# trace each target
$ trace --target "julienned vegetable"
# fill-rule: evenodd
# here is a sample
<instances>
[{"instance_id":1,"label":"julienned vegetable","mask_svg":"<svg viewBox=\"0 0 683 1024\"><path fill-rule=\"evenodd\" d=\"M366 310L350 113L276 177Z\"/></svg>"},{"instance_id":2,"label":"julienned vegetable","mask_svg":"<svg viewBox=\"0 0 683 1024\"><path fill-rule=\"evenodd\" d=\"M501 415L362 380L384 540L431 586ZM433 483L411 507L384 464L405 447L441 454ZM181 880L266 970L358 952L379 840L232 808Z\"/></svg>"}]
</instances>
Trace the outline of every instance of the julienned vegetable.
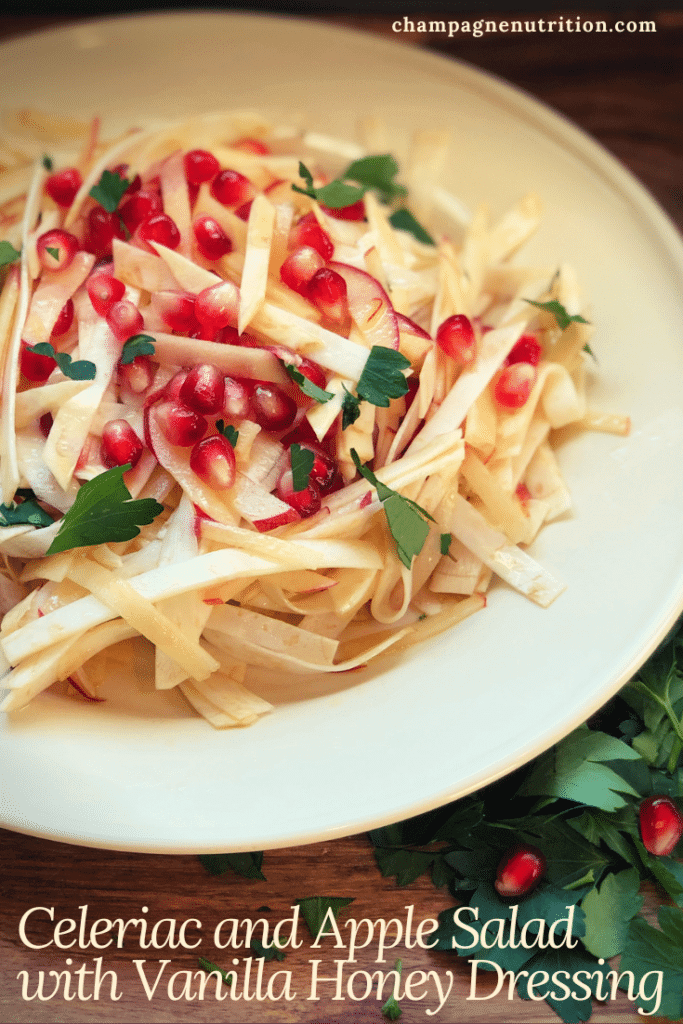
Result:
<instances>
[{"instance_id":1,"label":"julienned vegetable","mask_svg":"<svg viewBox=\"0 0 683 1024\"><path fill-rule=\"evenodd\" d=\"M437 161L409 160L411 182L420 184L419 217L393 156L359 150L351 163L336 158L334 141L270 126L254 115L220 114L125 137L107 149L94 131L71 167L43 161L25 171L26 191L6 206L0 327L3 374L1 444L2 651L8 665L4 711L15 711L56 681L71 679L81 693L93 693L112 644L153 642L156 687L180 689L192 706L217 727L250 724L271 707L247 687L253 667L300 675L347 671L455 623L482 607L493 574L545 607L564 589L524 549L543 524L570 510L570 500L552 448L554 431L568 424L627 432L628 420L594 413L587 407L584 350L591 333L570 268L525 269L510 259L538 224L540 201L528 195L496 224L479 212L455 242L441 234L439 211L428 198Z\"/></svg>"}]
</instances>

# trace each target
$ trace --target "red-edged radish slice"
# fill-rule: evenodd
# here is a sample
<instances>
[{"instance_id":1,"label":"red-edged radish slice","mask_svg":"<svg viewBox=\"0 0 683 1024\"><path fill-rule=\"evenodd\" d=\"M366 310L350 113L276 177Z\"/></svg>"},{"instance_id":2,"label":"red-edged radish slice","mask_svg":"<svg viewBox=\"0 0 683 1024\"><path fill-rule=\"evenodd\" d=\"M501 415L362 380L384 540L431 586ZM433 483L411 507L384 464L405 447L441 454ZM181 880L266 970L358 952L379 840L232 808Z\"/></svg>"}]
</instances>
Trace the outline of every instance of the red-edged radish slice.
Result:
<instances>
[{"instance_id":1,"label":"red-edged radish slice","mask_svg":"<svg viewBox=\"0 0 683 1024\"><path fill-rule=\"evenodd\" d=\"M374 277L364 271L343 263L331 262L327 265L346 281L349 312L354 323L368 341L369 347L377 345L398 350L400 338L397 317L386 291Z\"/></svg>"}]
</instances>

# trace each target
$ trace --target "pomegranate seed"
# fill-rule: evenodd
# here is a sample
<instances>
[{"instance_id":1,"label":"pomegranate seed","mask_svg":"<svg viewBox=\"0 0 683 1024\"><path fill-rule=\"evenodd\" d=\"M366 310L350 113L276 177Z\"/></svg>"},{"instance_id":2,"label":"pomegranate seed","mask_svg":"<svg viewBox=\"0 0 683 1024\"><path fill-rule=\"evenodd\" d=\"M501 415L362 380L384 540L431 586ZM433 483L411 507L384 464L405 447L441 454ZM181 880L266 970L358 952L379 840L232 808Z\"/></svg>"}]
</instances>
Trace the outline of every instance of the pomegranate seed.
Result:
<instances>
[{"instance_id":1,"label":"pomegranate seed","mask_svg":"<svg viewBox=\"0 0 683 1024\"><path fill-rule=\"evenodd\" d=\"M309 283L317 272L325 267L323 258L317 250L311 246L301 246L287 257L280 268L280 276L282 281L288 287L302 295L307 296Z\"/></svg>"},{"instance_id":2,"label":"pomegranate seed","mask_svg":"<svg viewBox=\"0 0 683 1024\"><path fill-rule=\"evenodd\" d=\"M195 314L195 297L191 292L181 291L162 290L151 294L151 306L155 313L159 315L169 330L185 334L194 329L198 326Z\"/></svg>"},{"instance_id":3,"label":"pomegranate seed","mask_svg":"<svg viewBox=\"0 0 683 1024\"><path fill-rule=\"evenodd\" d=\"M247 222L249 218L253 199L251 199L246 202L235 209L235 215L245 222Z\"/></svg>"},{"instance_id":4,"label":"pomegranate seed","mask_svg":"<svg viewBox=\"0 0 683 1024\"><path fill-rule=\"evenodd\" d=\"M153 216L163 213L163 206L160 194L153 189L145 188L140 188L128 196L121 204L119 208L119 214L129 232L133 233L143 221Z\"/></svg>"},{"instance_id":5,"label":"pomegranate seed","mask_svg":"<svg viewBox=\"0 0 683 1024\"><path fill-rule=\"evenodd\" d=\"M327 379L324 371L320 365L303 356L296 368L299 372L315 385L324 390L327 385Z\"/></svg>"},{"instance_id":6,"label":"pomegranate seed","mask_svg":"<svg viewBox=\"0 0 683 1024\"><path fill-rule=\"evenodd\" d=\"M314 455L314 460L312 469L310 473L309 480L320 492L326 492L333 484L337 469L336 463L333 457L323 450L319 445L309 442L297 442L302 449L310 450Z\"/></svg>"},{"instance_id":7,"label":"pomegranate seed","mask_svg":"<svg viewBox=\"0 0 683 1024\"><path fill-rule=\"evenodd\" d=\"M228 377L224 377L224 399L223 410L226 416L236 419L243 419L248 418L251 390L244 382Z\"/></svg>"},{"instance_id":8,"label":"pomegranate seed","mask_svg":"<svg viewBox=\"0 0 683 1024\"><path fill-rule=\"evenodd\" d=\"M308 294L310 299L322 313L330 319L340 323L348 317L349 313L346 282L338 273L328 268L322 268L315 273L310 281Z\"/></svg>"},{"instance_id":9,"label":"pomegranate seed","mask_svg":"<svg viewBox=\"0 0 683 1024\"><path fill-rule=\"evenodd\" d=\"M202 326L214 332L226 327L234 325L238 317L240 293L238 287L229 281L225 281L205 289L197 295L195 302L195 315Z\"/></svg>"},{"instance_id":10,"label":"pomegranate seed","mask_svg":"<svg viewBox=\"0 0 683 1024\"><path fill-rule=\"evenodd\" d=\"M97 256L111 256L112 242L114 238L124 239L125 233L118 214L108 212L98 205L92 208L88 216L87 240L86 248Z\"/></svg>"},{"instance_id":11,"label":"pomegranate seed","mask_svg":"<svg viewBox=\"0 0 683 1024\"><path fill-rule=\"evenodd\" d=\"M57 365L54 359L50 356L41 354L34 352L28 347L26 342L22 341L22 346L20 356L20 368L21 372L26 379L32 382L41 383L47 380Z\"/></svg>"},{"instance_id":12,"label":"pomegranate seed","mask_svg":"<svg viewBox=\"0 0 683 1024\"><path fill-rule=\"evenodd\" d=\"M125 293L125 287L124 283L110 274L99 272L94 274L87 280L86 287L92 304L98 315L105 317L115 303L122 299Z\"/></svg>"},{"instance_id":13,"label":"pomegranate seed","mask_svg":"<svg viewBox=\"0 0 683 1024\"><path fill-rule=\"evenodd\" d=\"M208 486L215 490L226 490L233 486L236 473L236 462L234 450L226 438L221 435L213 435L195 443L190 456L190 466L193 472Z\"/></svg>"},{"instance_id":14,"label":"pomegranate seed","mask_svg":"<svg viewBox=\"0 0 683 1024\"><path fill-rule=\"evenodd\" d=\"M365 210L364 201L361 199L356 202L348 206L338 209L333 209L320 205L325 213L337 219L349 221L361 221L365 220Z\"/></svg>"},{"instance_id":15,"label":"pomegranate seed","mask_svg":"<svg viewBox=\"0 0 683 1024\"><path fill-rule=\"evenodd\" d=\"M159 426L167 440L173 445L184 447L191 447L204 436L208 426L206 419L198 413L177 401L164 401L157 406L157 414Z\"/></svg>"},{"instance_id":16,"label":"pomegranate seed","mask_svg":"<svg viewBox=\"0 0 683 1024\"><path fill-rule=\"evenodd\" d=\"M199 251L204 258L211 261L216 261L231 252L233 248L232 241L214 218L205 215L197 218L193 224L193 230Z\"/></svg>"},{"instance_id":17,"label":"pomegranate seed","mask_svg":"<svg viewBox=\"0 0 683 1024\"><path fill-rule=\"evenodd\" d=\"M507 357L505 365L511 365L515 363L524 362L532 365L537 366L540 360L542 353L541 345L533 334L525 334L519 339L510 352Z\"/></svg>"},{"instance_id":18,"label":"pomegranate seed","mask_svg":"<svg viewBox=\"0 0 683 1024\"><path fill-rule=\"evenodd\" d=\"M311 212L300 219L298 223L290 232L290 247L297 248L304 246L309 246L315 249L325 261L330 260L334 253L334 245L327 234L320 226L313 213Z\"/></svg>"},{"instance_id":19,"label":"pomegranate seed","mask_svg":"<svg viewBox=\"0 0 683 1024\"><path fill-rule=\"evenodd\" d=\"M179 396L181 401L189 407L197 412L209 414L216 414L222 411L225 395L224 377L220 370L212 364L198 364L191 369L181 386Z\"/></svg>"},{"instance_id":20,"label":"pomegranate seed","mask_svg":"<svg viewBox=\"0 0 683 1024\"><path fill-rule=\"evenodd\" d=\"M317 488L311 482L303 489L299 491L294 491L293 486L292 470L286 470L281 477L277 487L277 493L279 497L299 513L302 518L306 518L318 512L321 506L321 497Z\"/></svg>"},{"instance_id":21,"label":"pomegranate seed","mask_svg":"<svg viewBox=\"0 0 683 1024\"><path fill-rule=\"evenodd\" d=\"M251 416L264 430L277 431L285 430L292 426L297 414L297 406L293 399L280 390L277 386L267 383L260 383L255 387L251 399Z\"/></svg>"},{"instance_id":22,"label":"pomegranate seed","mask_svg":"<svg viewBox=\"0 0 683 1024\"><path fill-rule=\"evenodd\" d=\"M164 398L175 400L179 400L181 388L188 374L187 370L181 370L176 373L167 384L163 392Z\"/></svg>"},{"instance_id":23,"label":"pomegranate seed","mask_svg":"<svg viewBox=\"0 0 683 1024\"><path fill-rule=\"evenodd\" d=\"M500 896L505 899L523 896L530 892L538 883L544 874L547 866L545 857L540 850L533 846L515 847L507 853L498 866L494 887Z\"/></svg>"},{"instance_id":24,"label":"pomegranate seed","mask_svg":"<svg viewBox=\"0 0 683 1024\"><path fill-rule=\"evenodd\" d=\"M225 207L235 207L245 202L253 196L253 187L249 179L236 170L226 169L217 174L211 185L211 195Z\"/></svg>"},{"instance_id":25,"label":"pomegranate seed","mask_svg":"<svg viewBox=\"0 0 683 1024\"><path fill-rule=\"evenodd\" d=\"M73 323L74 313L74 305L72 299L68 299L59 314L51 333L51 337L59 337L67 333Z\"/></svg>"},{"instance_id":26,"label":"pomegranate seed","mask_svg":"<svg viewBox=\"0 0 683 1024\"><path fill-rule=\"evenodd\" d=\"M266 144L259 140L251 138L242 138L237 141L232 143L230 147L238 149L244 152L251 153L257 155L270 155L271 149Z\"/></svg>"},{"instance_id":27,"label":"pomegranate seed","mask_svg":"<svg viewBox=\"0 0 683 1024\"><path fill-rule=\"evenodd\" d=\"M42 267L49 271L57 271L65 269L70 265L79 249L79 241L74 235L61 229L53 229L39 236L36 245L38 257Z\"/></svg>"},{"instance_id":28,"label":"pomegranate seed","mask_svg":"<svg viewBox=\"0 0 683 1024\"><path fill-rule=\"evenodd\" d=\"M132 468L138 463L143 451L143 444L129 423L124 419L115 419L107 422L103 429L101 447L101 457L103 464L109 468L130 464Z\"/></svg>"},{"instance_id":29,"label":"pomegranate seed","mask_svg":"<svg viewBox=\"0 0 683 1024\"><path fill-rule=\"evenodd\" d=\"M152 241L163 245L171 249L176 249L180 242L180 233L174 221L167 214L159 213L148 217L139 224L133 236L134 243L157 256L156 250L150 245Z\"/></svg>"},{"instance_id":30,"label":"pomegranate seed","mask_svg":"<svg viewBox=\"0 0 683 1024\"><path fill-rule=\"evenodd\" d=\"M134 394L141 394L149 388L153 381L155 373L155 368L149 356L144 355L135 357L132 362L124 365L119 364L119 373L121 380L125 382Z\"/></svg>"},{"instance_id":31,"label":"pomegranate seed","mask_svg":"<svg viewBox=\"0 0 683 1024\"><path fill-rule=\"evenodd\" d=\"M54 420L51 412L47 412L41 416L39 420L39 425L41 432L46 439L49 436Z\"/></svg>"},{"instance_id":32,"label":"pomegranate seed","mask_svg":"<svg viewBox=\"0 0 683 1024\"><path fill-rule=\"evenodd\" d=\"M639 811L640 829L643 843L647 851L658 856L665 856L671 853L683 835L683 817L674 803L670 798L663 796L653 796L644 800L640 805Z\"/></svg>"},{"instance_id":33,"label":"pomegranate seed","mask_svg":"<svg viewBox=\"0 0 683 1024\"><path fill-rule=\"evenodd\" d=\"M69 208L82 184L82 177L77 168L66 168L49 176L45 183L45 193L59 206L64 209Z\"/></svg>"},{"instance_id":34,"label":"pomegranate seed","mask_svg":"<svg viewBox=\"0 0 683 1024\"><path fill-rule=\"evenodd\" d=\"M187 152L184 156L184 168L186 178L189 184L197 186L214 178L220 169L219 163L215 156L206 150L197 149Z\"/></svg>"},{"instance_id":35,"label":"pomegranate seed","mask_svg":"<svg viewBox=\"0 0 683 1024\"><path fill-rule=\"evenodd\" d=\"M494 385L494 398L504 408L512 410L521 408L527 401L537 377L537 368L530 363L518 362L502 370Z\"/></svg>"},{"instance_id":36,"label":"pomegranate seed","mask_svg":"<svg viewBox=\"0 0 683 1024\"><path fill-rule=\"evenodd\" d=\"M119 341L124 342L132 336L141 332L144 326L143 316L131 301L123 299L111 306L105 317L112 332Z\"/></svg>"},{"instance_id":37,"label":"pomegranate seed","mask_svg":"<svg viewBox=\"0 0 683 1024\"><path fill-rule=\"evenodd\" d=\"M476 337L470 320L462 314L456 314L446 319L439 327L436 334L436 341L439 347L449 356L466 365L472 363L476 357L477 351Z\"/></svg>"}]
</instances>

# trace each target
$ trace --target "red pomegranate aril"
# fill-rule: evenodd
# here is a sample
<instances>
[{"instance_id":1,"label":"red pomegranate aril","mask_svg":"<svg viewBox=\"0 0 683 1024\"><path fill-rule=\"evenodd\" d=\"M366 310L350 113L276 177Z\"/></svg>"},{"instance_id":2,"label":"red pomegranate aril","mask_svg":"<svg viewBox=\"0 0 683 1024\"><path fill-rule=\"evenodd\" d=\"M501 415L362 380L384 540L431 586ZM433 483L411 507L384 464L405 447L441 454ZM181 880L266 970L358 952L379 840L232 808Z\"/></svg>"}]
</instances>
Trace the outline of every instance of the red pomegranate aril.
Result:
<instances>
[{"instance_id":1,"label":"red pomegranate aril","mask_svg":"<svg viewBox=\"0 0 683 1024\"><path fill-rule=\"evenodd\" d=\"M111 256L113 238L124 240L125 236L124 228L117 213L109 213L99 205L92 208L88 216L87 240L86 245L87 249L98 257Z\"/></svg>"},{"instance_id":2,"label":"red pomegranate aril","mask_svg":"<svg viewBox=\"0 0 683 1024\"><path fill-rule=\"evenodd\" d=\"M74 314L74 305L72 299L68 299L62 308L58 316L51 333L51 337L60 337L68 332L73 322Z\"/></svg>"},{"instance_id":3,"label":"red pomegranate aril","mask_svg":"<svg viewBox=\"0 0 683 1024\"><path fill-rule=\"evenodd\" d=\"M323 211L334 218L349 221L361 221L365 220L365 208L364 201L361 199L356 202L348 206L342 208L336 209L329 208L321 204Z\"/></svg>"},{"instance_id":4,"label":"red pomegranate aril","mask_svg":"<svg viewBox=\"0 0 683 1024\"><path fill-rule=\"evenodd\" d=\"M123 299L113 304L106 314L105 318L113 334L119 341L124 342L129 338L141 332L144 327L144 318L133 302Z\"/></svg>"},{"instance_id":5,"label":"red pomegranate aril","mask_svg":"<svg viewBox=\"0 0 683 1024\"><path fill-rule=\"evenodd\" d=\"M285 502L298 512L303 519L319 512L321 505L321 497L317 488L311 483L301 490L297 491L293 490L293 476L291 470L286 470L281 477L277 487L277 495Z\"/></svg>"},{"instance_id":6,"label":"red pomegranate aril","mask_svg":"<svg viewBox=\"0 0 683 1024\"><path fill-rule=\"evenodd\" d=\"M174 221L167 214L159 213L148 217L139 224L133 235L133 242L154 255L159 255L150 243L155 242L171 249L176 249L180 242L180 233Z\"/></svg>"},{"instance_id":7,"label":"red pomegranate aril","mask_svg":"<svg viewBox=\"0 0 683 1024\"><path fill-rule=\"evenodd\" d=\"M194 445L190 457L190 466L193 472L208 486L214 490L227 490L233 486L236 473L236 463L234 450L226 438L219 434L205 438Z\"/></svg>"},{"instance_id":8,"label":"red pomegranate aril","mask_svg":"<svg viewBox=\"0 0 683 1024\"><path fill-rule=\"evenodd\" d=\"M225 394L224 376L218 368L211 364L196 364L189 372L181 386L179 396L181 401L190 408L197 412L209 414L216 414L222 411Z\"/></svg>"},{"instance_id":9,"label":"red pomegranate aril","mask_svg":"<svg viewBox=\"0 0 683 1024\"><path fill-rule=\"evenodd\" d=\"M328 490L332 485L334 481L337 469L336 463L333 457L323 450L319 445L302 441L298 443L301 448L310 451L314 454L314 462L309 476L309 480L319 491L324 492Z\"/></svg>"},{"instance_id":10,"label":"red pomegranate aril","mask_svg":"<svg viewBox=\"0 0 683 1024\"><path fill-rule=\"evenodd\" d=\"M32 351L23 340L20 355L20 369L23 376L29 381L37 383L41 383L47 380L57 365L54 359L50 356L37 353Z\"/></svg>"},{"instance_id":11,"label":"red pomegranate aril","mask_svg":"<svg viewBox=\"0 0 683 1024\"><path fill-rule=\"evenodd\" d=\"M348 317L349 313L346 282L338 273L328 268L323 267L315 273L309 283L308 296L319 310L330 319L340 323Z\"/></svg>"},{"instance_id":12,"label":"red pomegranate aril","mask_svg":"<svg viewBox=\"0 0 683 1024\"><path fill-rule=\"evenodd\" d=\"M124 283L110 274L99 272L91 276L86 283L87 291L94 309L99 315L104 317L116 302L122 300L125 293L125 287Z\"/></svg>"},{"instance_id":13,"label":"red pomegranate aril","mask_svg":"<svg viewBox=\"0 0 683 1024\"><path fill-rule=\"evenodd\" d=\"M132 468L138 463L143 451L143 444L129 423L124 419L116 419L106 423L103 429L101 445L101 457L103 464L109 468L130 464Z\"/></svg>"},{"instance_id":14,"label":"red pomegranate aril","mask_svg":"<svg viewBox=\"0 0 683 1024\"><path fill-rule=\"evenodd\" d=\"M249 220L251 209L253 202L252 198L235 209L235 215L245 222Z\"/></svg>"},{"instance_id":15,"label":"red pomegranate aril","mask_svg":"<svg viewBox=\"0 0 683 1024\"><path fill-rule=\"evenodd\" d=\"M537 368L530 363L519 362L503 369L494 384L494 397L500 406L509 410L515 410L521 408L528 399L538 374Z\"/></svg>"},{"instance_id":16,"label":"red pomegranate aril","mask_svg":"<svg viewBox=\"0 0 683 1024\"><path fill-rule=\"evenodd\" d=\"M332 259L334 252L334 246L328 235L320 226L313 213L311 212L300 219L298 223L290 232L290 247L297 248L304 246L309 246L315 249L325 261Z\"/></svg>"},{"instance_id":17,"label":"red pomegranate aril","mask_svg":"<svg viewBox=\"0 0 683 1024\"><path fill-rule=\"evenodd\" d=\"M224 397L223 410L226 416L236 419L244 419L248 417L249 411L251 392L252 389L243 382L229 377L224 377Z\"/></svg>"},{"instance_id":18,"label":"red pomegranate aril","mask_svg":"<svg viewBox=\"0 0 683 1024\"><path fill-rule=\"evenodd\" d=\"M303 296L307 297L308 293L309 283L317 272L325 267L324 261L318 250L310 246L301 246L289 255L284 261L280 269L280 277L285 285Z\"/></svg>"},{"instance_id":19,"label":"red pomegranate aril","mask_svg":"<svg viewBox=\"0 0 683 1024\"><path fill-rule=\"evenodd\" d=\"M136 191L131 193L121 204L118 211L128 231L132 234L143 221L155 215L163 213L163 206L161 196L157 191L147 188L140 188Z\"/></svg>"},{"instance_id":20,"label":"red pomegranate aril","mask_svg":"<svg viewBox=\"0 0 683 1024\"><path fill-rule=\"evenodd\" d=\"M501 861L498 867L494 888L503 899L516 898L526 895L535 888L545 873L547 866L546 860L542 852L534 846L520 846L509 851Z\"/></svg>"},{"instance_id":21,"label":"red pomegranate aril","mask_svg":"<svg viewBox=\"0 0 683 1024\"><path fill-rule=\"evenodd\" d=\"M205 435L208 425L207 420L200 414L177 401L166 401L159 404L156 408L156 413L160 429L168 441L173 445L184 447L191 447Z\"/></svg>"},{"instance_id":22,"label":"red pomegranate aril","mask_svg":"<svg viewBox=\"0 0 683 1024\"><path fill-rule=\"evenodd\" d=\"M77 168L66 168L50 175L45 181L45 193L59 206L64 209L69 208L82 184L82 176Z\"/></svg>"},{"instance_id":23,"label":"red pomegranate aril","mask_svg":"<svg viewBox=\"0 0 683 1024\"><path fill-rule=\"evenodd\" d=\"M67 268L72 262L79 248L79 242L75 235L61 229L53 229L39 236L36 243L37 254L41 265L47 271L59 271Z\"/></svg>"},{"instance_id":24,"label":"red pomegranate aril","mask_svg":"<svg viewBox=\"0 0 683 1024\"><path fill-rule=\"evenodd\" d=\"M125 381L131 391L135 394L141 394L148 389L152 385L155 374L155 367L148 355L136 356L131 363L125 364L119 364L119 374L121 379Z\"/></svg>"},{"instance_id":25,"label":"red pomegranate aril","mask_svg":"<svg viewBox=\"0 0 683 1024\"><path fill-rule=\"evenodd\" d=\"M448 355L465 365L472 363L476 357L477 351L476 337L470 320L464 314L456 314L449 317L437 328L436 341L439 347Z\"/></svg>"},{"instance_id":26,"label":"red pomegranate aril","mask_svg":"<svg viewBox=\"0 0 683 1024\"><path fill-rule=\"evenodd\" d=\"M265 383L260 383L254 389L251 399L250 406L251 418L265 430L274 431L286 430L292 426L297 414L297 406L293 399L280 390L276 385Z\"/></svg>"},{"instance_id":27,"label":"red pomegranate aril","mask_svg":"<svg viewBox=\"0 0 683 1024\"><path fill-rule=\"evenodd\" d=\"M296 368L299 372L315 385L324 390L327 385L327 378L323 369L320 365L303 356Z\"/></svg>"},{"instance_id":28,"label":"red pomegranate aril","mask_svg":"<svg viewBox=\"0 0 683 1024\"><path fill-rule=\"evenodd\" d=\"M668 796L653 796L646 799L640 804L639 813L640 828L643 844L648 852L658 856L667 856L673 851L683 835L683 816L675 804Z\"/></svg>"},{"instance_id":29,"label":"red pomegranate aril","mask_svg":"<svg viewBox=\"0 0 683 1024\"><path fill-rule=\"evenodd\" d=\"M511 365L515 363L524 362L537 366L540 361L542 353L542 348L536 337L532 334L525 334L519 339L510 352L507 357L505 365Z\"/></svg>"},{"instance_id":30,"label":"red pomegranate aril","mask_svg":"<svg viewBox=\"0 0 683 1024\"><path fill-rule=\"evenodd\" d=\"M49 436L54 420L51 412L46 412L39 418L39 425L42 435L46 438Z\"/></svg>"},{"instance_id":31,"label":"red pomegranate aril","mask_svg":"<svg viewBox=\"0 0 683 1024\"><path fill-rule=\"evenodd\" d=\"M193 231L200 254L206 259L212 261L218 260L232 251L233 245L231 240L215 219L206 214L197 218L193 224Z\"/></svg>"},{"instance_id":32,"label":"red pomegranate aril","mask_svg":"<svg viewBox=\"0 0 683 1024\"><path fill-rule=\"evenodd\" d=\"M229 326L234 326L237 320L240 296L239 289L231 281L225 281L209 287L198 294L195 301L195 316L202 326L214 332Z\"/></svg>"},{"instance_id":33,"label":"red pomegranate aril","mask_svg":"<svg viewBox=\"0 0 683 1024\"><path fill-rule=\"evenodd\" d=\"M180 395L180 391L189 371L181 370L176 373L166 385L163 391L164 398L167 399L178 400Z\"/></svg>"},{"instance_id":34,"label":"red pomegranate aril","mask_svg":"<svg viewBox=\"0 0 683 1024\"><path fill-rule=\"evenodd\" d=\"M162 290L152 293L150 304L155 313L159 315L169 330L178 332L187 335L189 331L195 329L197 325L195 314L195 295L185 291Z\"/></svg>"},{"instance_id":35,"label":"red pomegranate aril","mask_svg":"<svg viewBox=\"0 0 683 1024\"><path fill-rule=\"evenodd\" d=\"M238 140L232 143L230 147L249 153L256 155L269 155L271 151L270 147L260 140L246 137Z\"/></svg>"},{"instance_id":36,"label":"red pomegranate aril","mask_svg":"<svg viewBox=\"0 0 683 1024\"><path fill-rule=\"evenodd\" d=\"M253 197L253 187L249 179L239 172L231 169L226 169L219 172L213 180L211 186L211 194L218 202L227 207L235 207L242 204Z\"/></svg>"},{"instance_id":37,"label":"red pomegranate aril","mask_svg":"<svg viewBox=\"0 0 683 1024\"><path fill-rule=\"evenodd\" d=\"M188 183L192 185L198 186L204 182L213 179L220 169L219 163L215 156L208 151L200 149L196 149L187 152L183 157L185 174Z\"/></svg>"}]
</instances>

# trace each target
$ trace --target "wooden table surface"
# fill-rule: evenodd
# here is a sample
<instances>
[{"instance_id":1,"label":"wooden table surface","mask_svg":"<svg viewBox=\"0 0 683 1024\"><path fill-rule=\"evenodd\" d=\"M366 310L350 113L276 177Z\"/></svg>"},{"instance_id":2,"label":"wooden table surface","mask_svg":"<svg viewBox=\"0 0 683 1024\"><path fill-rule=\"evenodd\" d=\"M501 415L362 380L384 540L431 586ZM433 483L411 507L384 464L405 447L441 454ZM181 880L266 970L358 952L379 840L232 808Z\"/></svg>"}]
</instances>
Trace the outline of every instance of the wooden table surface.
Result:
<instances>
[{"instance_id":1,"label":"wooden table surface","mask_svg":"<svg viewBox=\"0 0 683 1024\"><path fill-rule=\"evenodd\" d=\"M3 864L0 907L0 1019L4 1022L194 1021L269 1022L378 1022L384 1019L375 998L334 1000L331 983L322 983L320 1001L310 1000L311 960L321 960L320 973L329 977L347 954L327 938L316 951L304 926L298 932L304 943L283 962L265 964L263 988L276 971L291 970L294 998L215 1001L210 987L203 1002L182 998L183 976L177 975L169 996L168 979L175 972L196 971L198 955L239 971L238 994L242 992L246 967L243 950L235 966L233 950L215 950L213 927L224 918L267 919L271 925L290 916L293 900L317 894L355 897L340 919L405 920L411 905L416 923L434 917L454 902L424 878L403 889L380 877L367 836L361 835L326 843L265 853L263 868L267 881L244 879L232 873L212 878L196 857L130 854L75 847L0 831ZM505 78L549 104L591 133L646 185L681 230L683 226L683 84L680 73L683 50L683 10L640 8L603 14L584 12L584 18L655 18L657 33L554 35L550 34L463 36L449 42L437 34L402 35L401 40L458 58ZM55 921L87 914L88 926L97 918L132 920L143 916L150 921L199 919L202 927L188 925L188 942L202 937L197 949L141 949L134 936L121 950L31 949L20 939L19 924L23 914L35 907L54 908ZM442 1022L553 1022L559 1020L544 1002L507 1001L503 994L487 1000L467 1001L471 976L468 964L449 955L401 945L378 966L376 942L357 954L356 971L390 970L395 955L403 957L405 971L436 971L444 979L454 972L453 989L436 1019ZM28 995L34 994L40 971L95 970L97 955L102 957L101 970L117 973L116 999L111 999L111 976L104 979L99 1000L78 998L78 976L72 973L71 988L65 991L63 975L53 999L22 999L22 972L26 972ZM642 1020L623 994L616 1001L596 1005L592 1021L626 1024ZM438 1005L433 984L427 984L426 995L402 1003L405 1024L429 1019ZM391 20L402 12L385 17L339 16L331 20L391 36ZM60 19L0 17L0 40ZM36 945L51 941L53 932L45 910L34 913L25 937ZM160 982L148 1000L135 962L140 959L150 986L161 969ZM655 912L661 896L653 889L646 889L648 914ZM81 975L84 997L93 994L92 975ZM55 977L46 976L45 998L55 989ZM355 992L363 991L363 975L357 976Z\"/></svg>"}]
</instances>

